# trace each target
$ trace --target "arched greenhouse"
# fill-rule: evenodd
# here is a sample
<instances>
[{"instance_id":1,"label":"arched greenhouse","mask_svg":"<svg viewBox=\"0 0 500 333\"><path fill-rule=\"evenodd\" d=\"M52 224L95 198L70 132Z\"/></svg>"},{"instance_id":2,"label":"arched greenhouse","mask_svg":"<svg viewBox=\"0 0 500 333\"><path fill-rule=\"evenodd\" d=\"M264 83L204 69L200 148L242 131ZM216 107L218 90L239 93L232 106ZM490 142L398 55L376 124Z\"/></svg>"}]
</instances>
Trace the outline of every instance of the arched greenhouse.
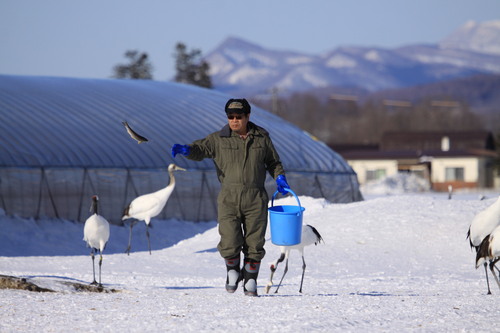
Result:
<instances>
[{"instance_id":1,"label":"arched greenhouse","mask_svg":"<svg viewBox=\"0 0 500 333\"><path fill-rule=\"evenodd\" d=\"M185 168L188 172L176 172L176 189L158 219L174 218L191 221L216 220L216 198L219 186L212 160L196 162L178 156L174 161L169 152L173 143L187 144L221 128L227 122L223 109L226 101L232 97L215 91L177 83L140 80L85 79L0 75L0 206L7 214L38 218L49 217L83 221L89 216L90 198L94 193L99 195L102 215L115 224L120 224L123 209L134 197L165 187L169 181L167 167L171 162ZM252 106L252 121L268 130L279 153L286 171L288 182L297 194L325 198L331 202L344 203L362 200L355 172L338 154L297 127L270 113ZM121 121L127 121L134 130L150 140L140 145L128 135ZM275 182L269 176L265 186L271 196L275 189Z\"/></svg>"}]
</instances>

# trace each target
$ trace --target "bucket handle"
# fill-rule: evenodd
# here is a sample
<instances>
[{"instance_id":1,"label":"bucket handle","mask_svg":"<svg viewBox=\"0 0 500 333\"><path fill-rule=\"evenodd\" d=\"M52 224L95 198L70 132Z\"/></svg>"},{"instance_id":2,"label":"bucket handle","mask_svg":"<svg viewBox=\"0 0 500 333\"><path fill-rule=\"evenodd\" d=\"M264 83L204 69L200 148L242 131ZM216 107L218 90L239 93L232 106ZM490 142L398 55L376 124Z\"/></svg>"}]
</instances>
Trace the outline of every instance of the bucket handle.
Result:
<instances>
[{"instance_id":1,"label":"bucket handle","mask_svg":"<svg viewBox=\"0 0 500 333\"><path fill-rule=\"evenodd\" d=\"M288 192L292 194L294 196L298 203L299 209L299 214L301 213L302 209L299 198L298 197L291 189L287 189ZM277 191L273 194L272 198L271 207L275 206L274 205L274 200L277 194L281 192Z\"/></svg>"}]
</instances>

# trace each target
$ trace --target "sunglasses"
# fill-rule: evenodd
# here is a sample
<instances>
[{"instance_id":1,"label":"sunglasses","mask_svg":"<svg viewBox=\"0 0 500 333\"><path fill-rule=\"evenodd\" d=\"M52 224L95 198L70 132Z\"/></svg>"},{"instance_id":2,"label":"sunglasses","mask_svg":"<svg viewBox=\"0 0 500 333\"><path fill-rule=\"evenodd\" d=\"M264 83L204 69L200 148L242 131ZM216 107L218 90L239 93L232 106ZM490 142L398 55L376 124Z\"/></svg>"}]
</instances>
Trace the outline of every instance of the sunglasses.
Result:
<instances>
[{"instance_id":1,"label":"sunglasses","mask_svg":"<svg viewBox=\"0 0 500 333\"><path fill-rule=\"evenodd\" d=\"M244 119L243 118L243 116L241 115L227 115L227 118L230 120L232 120L236 118L238 120Z\"/></svg>"}]
</instances>

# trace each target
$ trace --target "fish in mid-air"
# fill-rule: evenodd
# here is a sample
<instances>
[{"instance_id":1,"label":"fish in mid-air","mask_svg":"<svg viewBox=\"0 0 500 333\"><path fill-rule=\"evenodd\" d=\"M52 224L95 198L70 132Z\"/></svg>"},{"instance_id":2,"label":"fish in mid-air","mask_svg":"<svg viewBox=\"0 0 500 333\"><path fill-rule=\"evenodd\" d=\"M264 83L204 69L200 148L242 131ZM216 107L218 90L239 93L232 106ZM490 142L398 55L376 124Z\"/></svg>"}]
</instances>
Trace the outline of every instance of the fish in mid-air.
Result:
<instances>
[{"instance_id":1,"label":"fish in mid-air","mask_svg":"<svg viewBox=\"0 0 500 333\"><path fill-rule=\"evenodd\" d=\"M125 120L122 123L125 127L128 133L132 138L138 142L138 144L145 142L148 142L148 139L140 135L133 130L132 129Z\"/></svg>"}]
</instances>

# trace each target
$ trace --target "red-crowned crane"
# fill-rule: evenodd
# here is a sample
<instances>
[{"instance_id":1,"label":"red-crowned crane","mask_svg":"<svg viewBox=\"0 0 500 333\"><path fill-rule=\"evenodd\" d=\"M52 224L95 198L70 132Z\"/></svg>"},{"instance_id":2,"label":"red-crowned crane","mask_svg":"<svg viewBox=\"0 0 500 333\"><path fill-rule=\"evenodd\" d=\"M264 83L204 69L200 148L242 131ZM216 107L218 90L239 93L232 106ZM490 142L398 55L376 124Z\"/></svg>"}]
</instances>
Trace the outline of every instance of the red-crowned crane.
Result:
<instances>
[{"instance_id":1,"label":"red-crowned crane","mask_svg":"<svg viewBox=\"0 0 500 333\"><path fill-rule=\"evenodd\" d=\"M102 288L101 279L101 268L103 259L102 254L110 237L110 227L108 222L105 218L98 214L98 196L94 195L92 198L91 212L93 213L86 221L84 227L84 237L83 239L91 249L91 254L93 269L93 282L90 284L95 284ZM95 276L95 252L98 251L100 256L99 263L99 282L97 283Z\"/></svg>"},{"instance_id":2,"label":"red-crowned crane","mask_svg":"<svg viewBox=\"0 0 500 333\"><path fill-rule=\"evenodd\" d=\"M477 251L476 258L476 269L483 263L485 268L488 287L488 294L491 294L487 272L486 266L487 266L489 261L489 267L495 280L500 289L500 283L499 279L496 275L494 270L500 271L495 265L500 259L500 224L492 232L492 233L483 240Z\"/></svg>"},{"instance_id":3,"label":"red-crowned crane","mask_svg":"<svg viewBox=\"0 0 500 333\"><path fill-rule=\"evenodd\" d=\"M149 231L149 226L152 218L160 214L172 193L175 187L175 182L174 171L185 171L187 170L174 164L169 164L168 171L170 178L170 182L166 187L155 192L139 196L132 201L124 210L122 220L131 219L136 219L130 223L130 227L129 242L126 251L129 255L130 252L133 226L140 220L144 220L146 227L146 234L148 243L149 253L151 254L150 238Z\"/></svg>"},{"instance_id":4,"label":"red-crowned crane","mask_svg":"<svg viewBox=\"0 0 500 333\"><path fill-rule=\"evenodd\" d=\"M491 236L496 229L500 224L500 196L495 202L484 210L478 213L474 218L467 233L467 237L470 242L470 246L476 250L476 270L482 263L484 266L488 290L487 294L491 294L489 283L487 267L488 265L495 278L498 280L493 269L498 269L495 265L498 260L490 255ZM495 238L493 244L498 247L498 237L500 237L500 232L498 232L497 236L493 237Z\"/></svg>"},{"instance_id":5,"label":"red-crowned crane","mask_svg":"<svg viewBox=\"0 0 500 333\"><path fill-rule=\"evenodd\" d=\"M302 293L302 289L306 265L304 257L304 247L312 244L316 245L323 241L322 237L315 227L309 225L302 225L301 243L291 246L280 246L281 255L277 260L270 265L271 274L268 282L265 288L265 292L268 293L273 284L272 278L277 268L278 264L285 260L285 268L283 274L279 283L276 289L275 293L278 293L278 291L284 278L284 277L288 270L288 260L290 252L293 249L298 250L301 254L303 264L302 267L302 275L300 285L299 292Z\"/></svg>"}]
</instances>

